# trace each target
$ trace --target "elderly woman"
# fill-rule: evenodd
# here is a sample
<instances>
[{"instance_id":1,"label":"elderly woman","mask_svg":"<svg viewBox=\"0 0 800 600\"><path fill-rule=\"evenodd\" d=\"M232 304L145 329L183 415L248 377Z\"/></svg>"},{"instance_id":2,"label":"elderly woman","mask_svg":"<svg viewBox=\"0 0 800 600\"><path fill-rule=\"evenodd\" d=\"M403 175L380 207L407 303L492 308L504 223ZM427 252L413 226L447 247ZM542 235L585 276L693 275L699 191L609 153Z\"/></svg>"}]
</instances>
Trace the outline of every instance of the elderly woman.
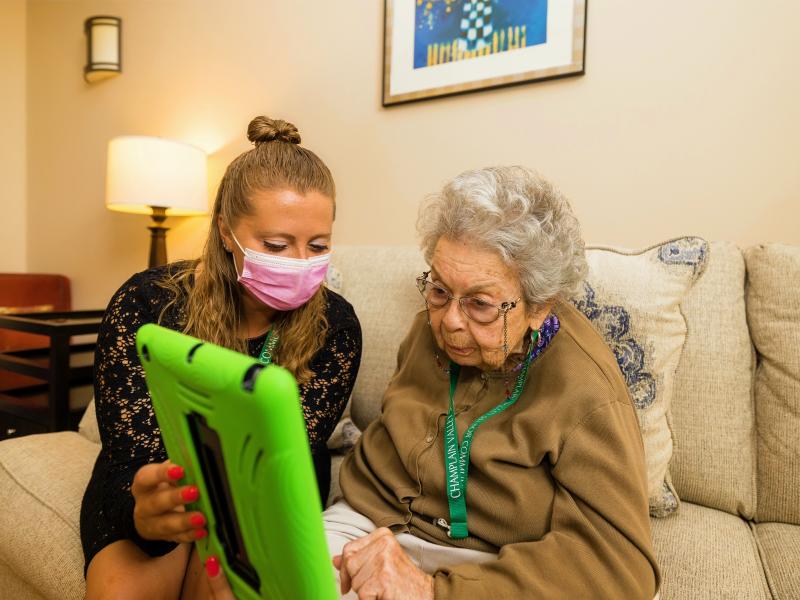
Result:
<instances>
[{"instance_id":1,"label":"elderly woman","mask_svg":"<svg viewBox=\"0 0 800 600\"><path fill-rule=\"evenodd\" d=\"M565 198L550 184L526 168L486 168L461 174L422 207L418 224L429 269L416 279L427 308L417 316L399 350L397 370L385 394L381 417L370 425L341 467L340 483L344 498L325 511L326 531L343 592L349 598L439 599L560 598L652 599L661 579L652 551L642 442L634 409L614 356L586 318L565 300L587 272L579 226Z\"/></svg>"}]
</instances>

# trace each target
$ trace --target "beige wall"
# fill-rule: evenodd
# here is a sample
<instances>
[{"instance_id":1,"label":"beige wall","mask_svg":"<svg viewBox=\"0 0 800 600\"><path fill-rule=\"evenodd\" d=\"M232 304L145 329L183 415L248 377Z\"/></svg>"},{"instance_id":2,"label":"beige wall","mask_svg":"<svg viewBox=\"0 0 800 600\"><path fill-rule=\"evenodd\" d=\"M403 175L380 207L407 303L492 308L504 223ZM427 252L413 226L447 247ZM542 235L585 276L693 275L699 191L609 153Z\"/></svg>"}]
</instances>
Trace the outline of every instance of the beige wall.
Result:
<instances>
[{"instance_id":1,"label":"beige wall","mask_svg":"<svg viewBox=\"0 0 800 600\"><path fill-rule=\"evenodd\" d=\"M26 0L5 0L0 3L0 114L3 122L0 131L0 209L2 213L2 234L0 238L0 272L20 272L26 270L26 213L27 209L26 192Z\"/></svg>"},{"instance_id":2,"label":"beige wall","mask_svg":"<svg viewBox=\"0 0 800 600\"><path fill-rule=\"evenodd\" d=\"M386 108L380 106L383 2L327 2L299 0L289 2L185 0L63 1L34 0L28 6L29 268L67 273L73 280L76 307L102 306L123 279L146 265L147 218L108 212L102 205L106 141L118 134L160 135L198 143L211 151L211 190L227 162L247 146L244 135L248 120L257 113L282 117L298 123L305 143L326 159L337 179L340 209L335 232L339 243L413 244L416 207L420 199L460 170L489 164L520 163L537 168L567 191L584 226L586 240L637 247L686 232L745 245L767 240L800 243L800 169L796 168L800 150L800 53L794 51L800 4L787 1L721 4L714 0L656 3L608 0L589 2L586 76ZM84 58L83 19L104 12L124 18L123 76L91 86L81 80ZM171 219L170 258L197 253L208 222L197 219Z\"/></svg>"}]
</instances>

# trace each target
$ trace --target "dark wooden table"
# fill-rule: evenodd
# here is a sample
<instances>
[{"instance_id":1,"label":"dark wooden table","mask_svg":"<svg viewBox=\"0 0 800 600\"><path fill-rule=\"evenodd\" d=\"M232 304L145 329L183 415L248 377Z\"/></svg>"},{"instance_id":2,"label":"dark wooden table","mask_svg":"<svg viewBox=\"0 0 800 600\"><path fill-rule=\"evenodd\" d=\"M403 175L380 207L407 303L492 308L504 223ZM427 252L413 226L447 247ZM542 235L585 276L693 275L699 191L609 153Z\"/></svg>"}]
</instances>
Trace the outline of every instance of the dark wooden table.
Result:
<instances>
[{"instance_id":1,"label":"dark wooden table","mask_svg":"<svg viewBox=\"0 0 800 600\"><path fill-rule=\"evenodd\" d=\"M42 384L0 392L0 439L33 433L76 429L86 405L91 398L91 387L93 376L93 361L96 342L71 343L71 337L97 334L103 315L103 310L79 311L0 315L0 328L47 336L51 339L49 348L0 352L0 368L42 380ZM82 385L83 397L73 392Z\"/></svg>"}]
</instances>

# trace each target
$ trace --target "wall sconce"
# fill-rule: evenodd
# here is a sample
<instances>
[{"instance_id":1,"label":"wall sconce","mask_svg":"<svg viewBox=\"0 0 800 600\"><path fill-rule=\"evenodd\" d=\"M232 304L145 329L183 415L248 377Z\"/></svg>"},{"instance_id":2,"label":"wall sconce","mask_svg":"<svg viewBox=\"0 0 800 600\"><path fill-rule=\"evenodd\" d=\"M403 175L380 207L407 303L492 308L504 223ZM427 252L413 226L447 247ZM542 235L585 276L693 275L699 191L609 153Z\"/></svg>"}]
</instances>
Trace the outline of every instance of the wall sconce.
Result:
<instances>
[{"instance_id":1,"label":"wall sconce","mask_svg":"<svg viewBox=\"0 0 800 600\"><path fill-rule=\"evenodd\" d=\"M208 209L207 184L207 157L204 151L189 144L161 138L140 136L122 136L111 140L108 147L105 207L111 210L139 214L148 214L152 217L149 267L159 266L167 263L166 246L166 233L169 229L162 224L168 216L189 216L205 214Z\"/></svg>"},{"instance_id":2,"label":"wall sconce","mask_svg":"<svg viewBox=\"0 0 800 600\"><path fill-rule=\"evenodd\" d=\"M109 16L95 16L85 20L84 28L87 39L87 63L84 69L84 77L87 82L94 82L121 74L121 18Z\"/></svg>"}]
</instances>

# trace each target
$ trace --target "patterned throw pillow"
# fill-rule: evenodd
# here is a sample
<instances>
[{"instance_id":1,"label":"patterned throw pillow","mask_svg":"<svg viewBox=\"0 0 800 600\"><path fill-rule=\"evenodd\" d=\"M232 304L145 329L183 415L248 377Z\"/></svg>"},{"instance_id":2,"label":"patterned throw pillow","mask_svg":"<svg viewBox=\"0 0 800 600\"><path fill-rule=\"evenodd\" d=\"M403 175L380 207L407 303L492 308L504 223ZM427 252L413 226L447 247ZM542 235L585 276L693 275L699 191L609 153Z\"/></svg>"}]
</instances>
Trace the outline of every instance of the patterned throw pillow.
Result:
<instances>
[{"instance_id":1,"label":"patterned throw pillow","mask_svg":"<svg viewBox=\"0 0 800 600\"><path fill-rule=\"evenodd\" d=\"M328 269L324 282L327 288L341 295L343 292L343 278L340 270L332 265Z\"/></svg>"},{"instance_id":2,"label":"patterned throw pillow","mask_svg":"<svg viewBox=\"0 0 800 600\"><path fill-rule=\"evenodd\" d=\"M686 338L687 326L681 307L682 300L703 272L707 263L709 247L705 240L695 237L683 237L639 251L633 251L604 247L588 247L586 252L589 272L582 291L573 298L573 302L589 319L605 340L616 357L636 408L644 444L647 471L650 515L662 518L678 509L679 500L671 481L668 467L673 452L673 443L669 410L674 386L674 377Z\"/></svg>"}]
</instances>

